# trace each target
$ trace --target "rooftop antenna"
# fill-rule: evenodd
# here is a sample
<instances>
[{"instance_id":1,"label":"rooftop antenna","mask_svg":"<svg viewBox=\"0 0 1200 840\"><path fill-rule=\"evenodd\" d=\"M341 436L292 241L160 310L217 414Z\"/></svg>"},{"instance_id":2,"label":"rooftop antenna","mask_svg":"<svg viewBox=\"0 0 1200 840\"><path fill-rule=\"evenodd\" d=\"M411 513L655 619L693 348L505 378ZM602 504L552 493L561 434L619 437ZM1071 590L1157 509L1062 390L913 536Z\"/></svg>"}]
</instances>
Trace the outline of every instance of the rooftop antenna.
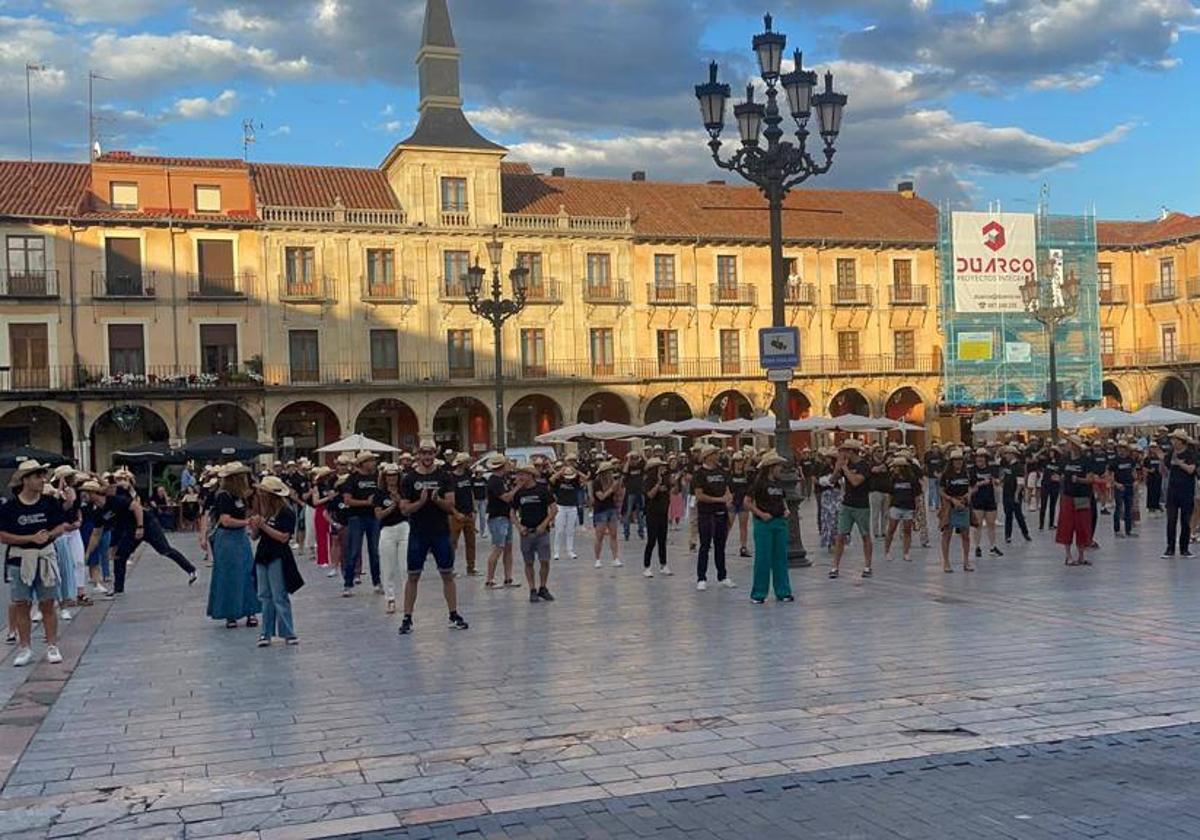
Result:
<instances>
[{"instance_id":1,"label":"rooftop antenna","mask_svg":"<svg viewBox=\"0 0 1200 840\"><path fill-rule=\"evenodd\" d=\"M98 135L96 128L97 119L94 109L94 80L112 80L94 71L89 70L88 77L88 145L90 160L94 160L102 155Z\"/></svg>"},{"instance_id":2,"label":"rooftop antenna","mask_svg":"<svg viewBox=\"0 0 1200 840\"><path fill-rule=\"evenodd\" d=\"M46 65L38 63L27 63L25 67L27 103L28 152L29 161L32 165L34 158L31 86L31 77L34 72L42 72L47 69Z\"/></svg>"},{"instance_id":3,"label":"rooftop antenna","mask_svg":"<svg viewBox=\"0 0 1200 840\"><path fill-rule=\"evenodd\" d=\"M248 161L250 146L256 143L256 127L254 118L247 118L243 120L243 159ZM260 121L257 126L260 131L263 127L263 125Z\"/></svg>"}]
</instances>

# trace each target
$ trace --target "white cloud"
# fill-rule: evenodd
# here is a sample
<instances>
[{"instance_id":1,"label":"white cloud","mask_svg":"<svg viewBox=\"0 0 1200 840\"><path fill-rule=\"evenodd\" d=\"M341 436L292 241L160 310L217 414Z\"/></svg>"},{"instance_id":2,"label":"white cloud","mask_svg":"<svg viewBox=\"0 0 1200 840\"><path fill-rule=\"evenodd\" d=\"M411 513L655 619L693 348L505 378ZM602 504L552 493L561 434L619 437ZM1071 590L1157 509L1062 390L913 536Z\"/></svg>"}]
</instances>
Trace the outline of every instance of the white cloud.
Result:
<instances>
[{"instance_id":1,"label":"white cloud","mask_svg":"<svg viewBox=\"0 0 1200 840\"><path fill-rule=\"evenodd\" d=\"M286 124L277 127L268 132L269 136L290 136L292 132L291 126Z\"/></svg>"},{"instance_id":2,"label":"white cloud","mask_svg":"<svg viewBox=\"0 0 1200 840\"><path fill-rule=\"evenodd\" d=\"M237 8L227 8L211 14L197 13L196 20L231 34L267 33L276 27L276 23L269 18L264 16L249 14Z\"/></svg>"},{"instance_id":3,"label":"white cloud","mask_svg":"<svg viewBox=\"0 0 1200 840\"><path fill-rule=\"evenodd\" d=\"M1070 73L1066 74L1051 74L1037 78L1031 81L1029 87L1034 90L1053 90L1058 89L1072 91L1079 91L1093 87L1101 82L1103 77L1096 73Z\"/></svg>"},{"instance_id":4,"label":"white cloud","mask_svg":"<svg viewBox=\"0 0 1200 840\"><path fill-rule=\"evenodd\" d=\"M163 4L157 0L46 0L46 5L64 13L74 21L82 23L113 23L130 24L161 9Z\"/></svg>"},{"instance_id":5,"label":"white cloud","mask_svg":"<svg viewBox=\"0 0 1200 840\"><path fill-rule=\"evenodd\" d=\"M179 82L230 78L242 73L253 73L276 79L297 79L305 77L311 69L306 57L282 58L274 50L242 45L230 39L188 32L178 32L164 35L144 34L125 36L104 32L93 39L90 49L90 63L97 71L119 82L135 83L150 88L160 88Z\"/></svg>"},{"instance_id":6,"label":"white cloud","mask_svg":"<svg viewBox=\"0 0 1200 840\"><path fill-rule=\"evenodd\" d=\"M173 113L177 116L184 119L203 119L228 116L233 110L237 103L237 93L231 89L226 89L213 99L207 99L203 97L184 98L176 100L172 108Z\"/></svg>"}]
</instances>

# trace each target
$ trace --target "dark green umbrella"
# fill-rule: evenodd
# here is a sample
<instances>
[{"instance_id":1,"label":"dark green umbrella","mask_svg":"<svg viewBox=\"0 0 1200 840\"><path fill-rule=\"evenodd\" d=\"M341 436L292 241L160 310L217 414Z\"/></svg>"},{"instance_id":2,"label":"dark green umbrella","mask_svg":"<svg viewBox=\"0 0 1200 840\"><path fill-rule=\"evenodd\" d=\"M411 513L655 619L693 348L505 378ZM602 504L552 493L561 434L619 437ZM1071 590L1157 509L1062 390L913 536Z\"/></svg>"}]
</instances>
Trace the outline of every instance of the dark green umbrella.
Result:
<instances>
[{"instance_id":1,"label":"dark green umbrella","mask_svg":"<svg viewBox=\"0 0 1200 840\"><path fill-rule=\"evenodd\" d=\"M273 447L235 436L219 434L190 441L182 448L187 457L212 462L222 462L247 460L273 451Z\"/></svg>"},{"instance_id":2,"label":"dark green umbrella","mask_svg":"<svg viewBox=\"0 0 1200 840\"><path fill-rule=\"evenodd\" d=\"M41 463L56 466L63 464L73 463L73 459L65 456L60 453L51 452L30 446L24 446L0 452L0 469L15 469L22 461L35 460Z\"/></svg>"}]
</instances>

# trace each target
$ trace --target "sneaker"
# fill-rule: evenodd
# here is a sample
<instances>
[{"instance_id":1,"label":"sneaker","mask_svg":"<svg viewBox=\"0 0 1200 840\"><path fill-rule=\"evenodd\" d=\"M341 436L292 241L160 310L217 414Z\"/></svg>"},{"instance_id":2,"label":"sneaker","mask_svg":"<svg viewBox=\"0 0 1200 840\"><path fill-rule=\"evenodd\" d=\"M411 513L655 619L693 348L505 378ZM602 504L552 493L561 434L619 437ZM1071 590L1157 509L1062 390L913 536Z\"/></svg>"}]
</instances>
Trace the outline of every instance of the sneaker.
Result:
<instances>
[{"instance_id":1,"label":"sneaker","mask_svg":"<svg viewBox=\"0 0 1200 840\"><path fill-rule=\"evenodd\" d=\"M989 551L989 553L995 556L1003 556L1003 553L997 546L993 546Z\"/></svg>"},{"instance_id":2,"label":"sneaker","mask_svg":"<svg viewBox=\"0 0 1200 840\"><path fill-rule=\"evenodd\" d=\"M58 613L59 619L66 622L72 621L73 615L69 609L65 608L61 608Z\"/></svg>"},{"instance_id":3,"label":"sneaker","mask_svg":"<svg viewBox=\"0 0 1200 840\"><path fill-rule=\"evenodd\" d=\"M752 604L757 605L765 605L765 599L755 598L751 598L750 600Z\"/></svg>"},{"instance_id":4,"label":"sneaker","mask_svg":"<svg viewBox=\"0 0 1200 840\"><path fill-rule=\"evenodd\" d=\"M269 647L271 643L271 638L264 636L260 636L257 641L257 647L262 648Z\"/></svg>"},{"instance_id":5,"label":"sneaker","mask_svg":"<svg viewBox=\"0 0 1200 840\"><path fill-rule=\"evenodd\" d=\"M104 597L107 599L114 599L120 593L116 593L114 589L106 589L104 592Z\"/></svg>"},{"instance_id":6,"label":"sneaker","mask_svg":"<svg viewBox=\"0 0 1200 840\"><path fill-rule=\"evenodd\" d=\"M537 591L538 596L542 601L552 602L556 600L546 587L540 587Z\"/></svg>"},{"instance_id":7,"label":"sneaker","mask_svg":"<svg viewBox=\"0 0 1200 840\"><path fill-rule=\"evenodd\" d=\"M341 597L346 598L352 597L354 593L352 588L348 587L343 588Z\"/></svg>"},{"instance_id":8,"label":"sneaker","mask_svg":"<svg viewBox=\"0 0 1200 840\"><path fill-rule=\"evenodd\" d=\"M748 558L751 556L749 550L743 547L739 551L739 556L743 558Z\"/></svg>"},{"instance_id":9,"label":"sneaker","mask_svg":"<svg viewBox=\"0 0 1200 840\"><path fill-rule=\"evenodd\" d=\"M594 567L595 569L599 569L603 568L603 563L600 559L596 559L594 563Z\"/></svg>"},{"instance_id":10,"label":"sneaker","mask_svg":"<svg viewBox=\"0 0 1200 840\"><path fill-rule=\"evenodd\" d=\"M981 547L976 547L974 550L974 554L976 558L981 558L982 556L982 551Z\"/></svg>"},{"instance_id":11,"label":"sneaker","mask_svg":"<svg viewBox=\"0 0 1200 840\"><path fill-rule=\"evenodd\" d=\"M330 568L326 573L326 578L331 578L335 577L338 573L336 569Z\"/></svg>"},{"instance_id":12,"label":"sneaker","mask_svg":"<svg viewBox=\"0 0 1200 840\"><path fill-rule=\"evenodd\" d=\"M778 600L782 603L791 603L795 602L795 597L791 595L786 595Z\"/></svg>"},{"instance_id":13,"label":"sneaker","mask_svg":"<svg viewBox=\"0 0 1200 840\"><path fill-rule=\"evenodd\" d=\"M613 567L623 567L623 562L619 557L612 562Z\"/></svg>"},{"instance_id":14,"label":"sneaker","mask_svg":"<svg viewBox=\"0 0 1200 840\"><path fill-rule=\"evenodd\" d=\"M1194 555L1188 550L1183 550L1178 554L1182 558L1189 558Z\"/></svg>"},{"instance_id":15,"label":"sneaker","mask_svg":"<svg viewBox=\"0 0 1200 840\"><path fill-rule=\"evenodd\" d=\"M466 630L470 627L463 617L456 612L449 615L449 628L453 630Z\"/></svg>"},{"instance_id":16,"label":"sneaker","mask_svg":"<svg viewBox=\"0 0 1200 840\"><path fill-rule=\"evenodd\" d=\"M736 583L731 580L733 579L727 577L719 582L719 586L720 585L726 588L736 588Z\"/></svg>"},{"instance_id":17,"label":"sneaker","mask_svg":"<svg viewBox=\"0 0 1200 840\"><path fill-rule=\"evenodd\" d=\"M577 560L578 558L578 554L572 551L569 555L571 560Z\"/></svg>"},{"instance_id":18,"label":"sneaker","mask_svg":"<svg viewBox=\"0 0 1200 840\"><path fill-rule=\"evenodd\" d=\"M643 577L648 578L654 578L654 573L650 567L646 567L643 572Z\"/></svg>"},{"instance_id":19,"label":"sneaker","mask_svg":"<svg viewBox=\"0 0 1200 840\"><path fill-rule=\"evenodd\" d=\"M666 576L673 576L673 572L668 565L662 565L659 570L662 575Z\"/></svg>"},{"instance_id":20,"label":"sneaker","mask_svg":"<svg viewBox=\"0 0 1200 840\"><path fill-rule=\"evenodd\" d=\"M42 613L39 607L35 604L31 611L31 621L35 623L42 621L43 617Z\"/></svg>"},{"instance_id":21,"label":"sneaker","mask_svg":"<svg viewBox=\"0 0 1200 840\"><path fill-rule=\"evenodd\" d=\"M98 593L106 593L110 590L101 582L92 582L91 585L94 591Z\"/></svg>"},{"instance_id":22,"label":"sneaker","mask_svg":"<svg viewBox=\"0 0 1200 840\"><path fill-rule=\"evenodd\" d=\"M51 664L59 664L63 662L63 657L59 648L55 645L49 645L46 650L46 661Z\"/></svg>"},{"instance_id":23,"label":"sneaker","mask_svg":"<svg viewBox=\"0 0 1200 840\"><path fill-rule=\"evenodd\" d=\"M18 636L15 632L10 632L6 635L5 642L6 644L11 645L16 644Z\"/></svg>"},{"instance_id":24,"label":"sneaker","mask_svg":"<svg viewBox=\"0 0 1200 840\"><path fill-rule=\"evenodd\" d=\"M293 636L285 638L285 642L287 646L296 646L300 643L298 637Z\"/></svg>"},{"instance_id":25,"label":"sneaker","mask_svg":"<svg viewBox=\"0 0 1200 840\"><path fill-rule=\"evenodd\" d=\"M560 562L560 558L558 555L554 555L553 558L553 562L557 563Z\"/></svg>"},{"instance_id":26,"label":"sneaker","mask_svg":"<svg viewBox=\"0 0 1200 840\"><path fill-rule=\"evenodd\" d=\"M529 593L529 599L531 603L536 603L539 601L539 597L537 589L531 589Z\"/></svg>"},{"instance_id":27,"label":"sneaker","mask_svg":"<svg viewBox=\"0 0 1200 840\"><path fill-rule=\"evenodd\" d=\"M699 580L696 585L696 591L707 591L707 582L704 580Z\"/></svg>"},{"instance_id":28,"label":"sneaker","mask_svg":"<svg viewBox=\"0 0 1200 840\"><path fill-rule=\"evenodd\" d=\"M399 635L407 635L412 633L413 627L413 622L410 615L405 615L400 626L398 631Z\"/></svg>"},{"instance_id":29,"label":"sneaker","mask_svg":"<svg viewBox=\"0 0 1200 840\"><path fill-rule=\"evenodd\" d=\"M382 585L376 585L373 589L374 593L380 595L384 595L384 589Z\"/></svg>"},{"instance_id":30,"label":"sneaker","mask_svg":"<svg viewBox=\"0 0 1200 840\"><path fill-rule=\"evenodd\" d=\"M828 579L837 579L839 576L839 570L835 568L831 568L828 574Z\"/></svg>"},{"instance_id":31,"label":"sneaker","mask_svg":"<svg viewBox=\"0 0 1200 840\"><path fill-rule=\"evenodd\" d=\"M863 569L862 574L862 578L870 578L874 575L872 569L868 567Z\"/></svg>"},{"instance_id":32,"label":"sneaker","mask_svg":"<svg viewBox=\"0 0 1200 840\"><path fill-rule=\"evenodd\" d=\"M907 562L911 562L911 557L908 553L904 553L902 556L903 561Z\"/></svg>"},{"instance_id":33,"label":"sneaker","mask_svg":"<svg viewBox=\"0 0 1200 840\"><path fill-rule=\"evenodd\" d=\"M29 664L33 659L33 652L31 648L21 648L17 653L13 661L14 667L22 667Z\"/></svg>"}]
</instances>

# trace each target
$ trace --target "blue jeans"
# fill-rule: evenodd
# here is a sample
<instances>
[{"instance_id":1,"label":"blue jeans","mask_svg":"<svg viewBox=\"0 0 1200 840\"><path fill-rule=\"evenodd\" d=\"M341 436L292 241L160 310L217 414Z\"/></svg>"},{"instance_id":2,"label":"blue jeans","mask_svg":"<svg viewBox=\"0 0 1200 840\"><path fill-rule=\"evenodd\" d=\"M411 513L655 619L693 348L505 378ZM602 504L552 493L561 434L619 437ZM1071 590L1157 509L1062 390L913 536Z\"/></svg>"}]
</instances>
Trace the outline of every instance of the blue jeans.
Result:
<instances>
[{"instance_id":1,"label":"blue jeans","mask_svg":"<svg viewBox=\"0 0 1200 840\"><path fill-rule=\"evenodd\" d=\"M639 538L645 538L645 496L641 493L627 493L624 500L623 521L624 536L627 541L630 536L630 520L636 511Z\"/></svg>"},{"instance_id":2,"label":"blue jeans","mask_svg":"<svg viewBox=\"0 0 1200 840\"><path fill-rule=\"evenodd\" d=\"M355 571L361 556L363 540L366 539L370 574L373 586L381 586L381 576L379 546L380 527L379 520L372 516L355 516L348 517L348 550L343 564L344 586L351 589L354 585Z\"/></svg>"},{"instance_id":3,"label":"blue jeans","mask_svg":"<svg viewBox=\"0 0 1200 840\"><path fill-rule=\"evenodd\" d=\"M937 477L926 477L926 502L928 507L940 507L940 488Z\"/></svg>"},{"instance_id":4,"label":"blue jeans","mask_svg":"<svg viewBox=\"0 0 1200 840\"><path fill-rule=\"evenodd\" d=\"M1119 490L1114 488L1113 492L1114 498L1113 523L1114 533L1119 533L1122 518L1124 522L1126 536L1132 532L1133 522L1133 484L1126 484Z\"/></svg>"},{"instance_id":5,"label":"blue jeans","mask_svg":"<svg viewBox=\"0 0 1200 840\"><path fill-rule=\"evenodd\" d=\"M109 551L111 544L111 532L105 529L102 533L96 547L87 559L87 566L90 568L100 565L102 573L102 578L106 580L110 578Z\"/></svg>"},{"instance_id":6,"label":"blue jeans","mask_svg":"<svg viewBox=\"0 0 1200 840\"><path fill-rule=\"evenodd\" d=\"M257 595L261 605L262 613L261 636L270 639L274 634L286 639L295 636L290 599L285 586L282 559L276 559L267 564L257 564Z\"/></svg>"}]
</instances>

